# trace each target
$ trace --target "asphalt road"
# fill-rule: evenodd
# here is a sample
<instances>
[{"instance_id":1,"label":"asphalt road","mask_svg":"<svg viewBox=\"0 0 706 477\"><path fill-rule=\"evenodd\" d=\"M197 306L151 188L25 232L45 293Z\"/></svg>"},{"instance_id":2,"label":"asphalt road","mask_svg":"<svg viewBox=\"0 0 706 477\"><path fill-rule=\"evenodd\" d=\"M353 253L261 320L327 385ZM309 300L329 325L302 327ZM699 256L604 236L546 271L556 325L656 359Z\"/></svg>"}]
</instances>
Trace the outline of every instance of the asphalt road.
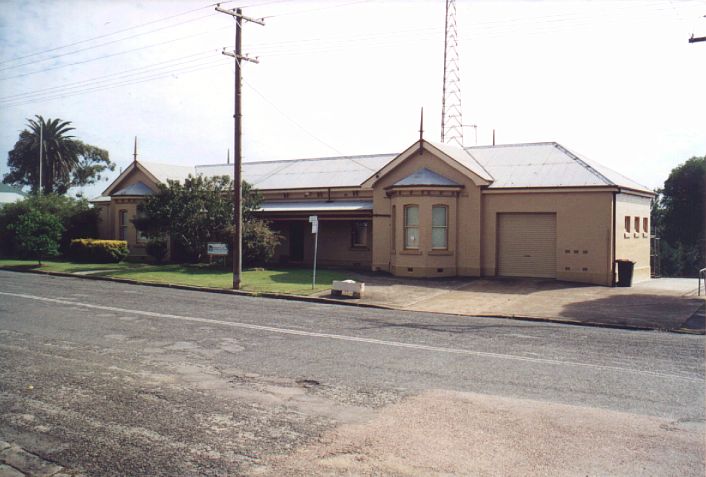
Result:
<instances>
[{"instance_id":1,"label":"asphalt road","mask_svg":"<svg viewBox=\"0 0 706 477\"><path fill-rule=\"evenodd\" d=\"M218 475L273 472L269 459L298 453L344 426L361 426L441 389L467 403L499 399L507 413L539 403L565 412L599 412L609 422L621 419L652 419L662 431L681 438L660 459L673 459L682 474L703 475L704 397L704 337L654 332L639 332L495 319L402 312L204 293L0 271L0 437L62 466L95 475ZM371 466L371 473L416 473L413 469ZM639 467L627 466L622 473L639 473ZM625 449L640 445L630 441Z\"/></svg>"}]
</instances>

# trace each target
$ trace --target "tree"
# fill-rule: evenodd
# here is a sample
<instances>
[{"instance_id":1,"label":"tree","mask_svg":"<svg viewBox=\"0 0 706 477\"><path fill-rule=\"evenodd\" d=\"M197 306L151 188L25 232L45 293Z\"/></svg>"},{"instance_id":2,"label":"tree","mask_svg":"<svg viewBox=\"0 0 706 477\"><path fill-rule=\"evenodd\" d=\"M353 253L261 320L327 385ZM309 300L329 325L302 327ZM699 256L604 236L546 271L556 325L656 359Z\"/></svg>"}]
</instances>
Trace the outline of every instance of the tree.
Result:
<instances>
[{"instance_id":1,"label":"tree","mask_svg":"<svg viewBox=\"0 0 706 477\"><path fill-rule=\"evenodd\" d=\"M41 195L31 195L25 199L12 204L7 204L0 209L0 254L8 256L17 256L19 252L18 247L19 243L12 225L20 221L23 216L33 211L37 211L51 215L57 218L62 225L63 231L59 245L59 252L67 253L72 239L97 237L98 230L99 212L96 208L92 208L85 199L76 199L66 196L62 196L55 194Z\"/></svg>"},{"instance_id":2,"label":"tree","mask_svg":"<svg viewBox=\"0 0 706 477\"><path fill-rule=\"evenodd\" d=\"M43 257L54 256L59 255L59 243L63 231L63 227L58 219L53 215L37 210L32 210L25 214L15 223L11 225L16 237L18 251L24 256L36 258L40 266Z\"/></svg>"},{"instance_id":3,"label":"tree","mask_svg":"<svg viewBox=\"0 0 706 477\"><path fill-rule=\"evenodd\" d=\"M672 170L662 189L659 193L658 199L653 209L652 219L656 235L662 238L661 255L663 273L667 275L680 276L693 276L705 265L705 233L706 161L706 157L693 157Z\"/></svg>"},{"instance_id":4,"label":"tree","mask_svg":"<svg viewBox=\"0 0 706 477\"><path fill-rule=\"evenodd\" d=\"M205 256L207 243L213 241L232 243L233 219L232 182L228 176L214 177L189 177L182 182L172 181L160 185L158 193L149 197L138 206L138 217L132 220L136 227L151 239L171 237L173 241L172 259L198 262ZM255 217L254 212L259 206L262 197L248 184L243 182L244 250L243 257L251 257L259 263L268 260L272 255L279 240L278 236L269 230L267 223Z\"/></svg>"},{"instance_id":5,"label":"tree","mask_svg":"<svg viewBox=\"0 0 706 477\"><path fill-rule=\"evenodd\" d=\"M113 171L116 165L110 161L106 150L84 143L67 133L74 130L70 122L59 119L45 119L40 115L28 120L27 128L20 133L19 139L8 155L8 166L10 171L3 179L4 183L20 186L30 186L33 192L38 192L40 176L39 165L40 137L42 144L42 156L41 187L44 193L53 193L64 194L72 187L93 184L102 179L102 173L107 170Z\"/></svg>"}]
</instances>

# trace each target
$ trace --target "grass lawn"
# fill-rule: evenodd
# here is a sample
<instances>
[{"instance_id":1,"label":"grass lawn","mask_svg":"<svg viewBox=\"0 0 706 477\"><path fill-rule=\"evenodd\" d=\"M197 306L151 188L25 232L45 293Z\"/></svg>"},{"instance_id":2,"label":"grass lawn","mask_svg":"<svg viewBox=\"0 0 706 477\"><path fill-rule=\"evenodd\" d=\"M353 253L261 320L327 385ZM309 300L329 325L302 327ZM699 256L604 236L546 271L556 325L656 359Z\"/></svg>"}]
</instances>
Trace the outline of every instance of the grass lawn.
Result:
<instances>
[{"instance_id":1,"label":"grass lawn","mask_svg":"<svg viewBox=\"0 0 706 477\"><path fill-rule=\"evenodd\" d=\"M156 265L140 263L94 264L76 263L64 261L43 261L40 268L35 260L0 259L0 268L17 267L67 273L89 274L93 276L104 276L131 279L139 281L220 288L232 288L232 272L220 265L213 266L206 264L183 265L175 264ZM346 271L332 270L317 270L317 287L312 291L311 284L311 269L283 268L282 269L244 270L242 276L242 289L257 292L272 292L307 295L330 288L332 280L342 280L348 278Z\"/></svg>"}]
</instances>

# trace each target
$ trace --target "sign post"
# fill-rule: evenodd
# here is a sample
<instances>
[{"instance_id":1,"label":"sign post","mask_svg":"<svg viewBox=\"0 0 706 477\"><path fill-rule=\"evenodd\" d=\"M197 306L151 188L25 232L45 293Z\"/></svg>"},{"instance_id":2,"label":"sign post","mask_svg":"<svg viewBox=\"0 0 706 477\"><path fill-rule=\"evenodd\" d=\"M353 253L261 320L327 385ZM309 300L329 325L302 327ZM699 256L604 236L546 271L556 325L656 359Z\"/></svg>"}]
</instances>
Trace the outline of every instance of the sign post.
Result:
<instances>
[{"instance_id":1,"label":"sign post","mask_svg":"<svg viewBox=\"0 0 706 477\"><path fill-rule=\"evenodd\" d=\"M223 243L209 242L207 245L207 253L209 257L209 263L213 263L212 262L213 257L223 257L225 266L226 260L226 256L228 255L228 251L227 244Z\"/></svg>"},{"instance_id":2,"label":"sign post","mask_svg":"<svg viewBox=\"0 0 706 477\"><path fill-rule=\"evenodd\" d=\"M312 226L312 234L315 234L315 244L313 262L312 289L315 289L316 279L316 269L318 246L318 216L310 216L309 221Z\"/></svg>"}]
</instances>

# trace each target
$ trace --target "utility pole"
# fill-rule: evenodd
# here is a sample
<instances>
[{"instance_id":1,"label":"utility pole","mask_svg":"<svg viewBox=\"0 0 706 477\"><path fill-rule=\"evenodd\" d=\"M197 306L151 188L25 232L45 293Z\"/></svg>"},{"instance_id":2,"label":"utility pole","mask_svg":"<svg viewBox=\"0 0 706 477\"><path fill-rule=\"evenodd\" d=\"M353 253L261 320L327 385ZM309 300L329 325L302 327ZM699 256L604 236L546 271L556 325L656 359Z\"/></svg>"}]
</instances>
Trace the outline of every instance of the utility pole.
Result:
<instances>
[{"instance_id":1,"label":"utility pole","mask_svg":"<svg viewBox=\"0 0 706 477\"><path fill-rule=\"evenodd\" d=\"M40 121L40 133L39 156L39 184L38 195L42 196L42 172L43 166L42 168L43 158L43 121Z\"/></svg>"},{"instance_id":2,"label":"utility pole","mask_svg":"<svg viewBox=\"0 0 706 477\"><path fill-rule=\"evenodd\" d=\"M224 50L222 54L233 57L235 61L234 137L234 170L233 177L234 227L235 231L233 241L233 289L240 289L242 268L242 180L241 173L242 155L241 138L242 132L241 121L242 117L241 110L241 60L259 63L258 59L241 55L242 37L241 29L243 20L263 25L265 21L244 16L240 7L232 10L221 8L219 3L215 8L216 11L230 15L236 20L235 39L235 51L231 53Z\"/></svg>"}]
</instances>

